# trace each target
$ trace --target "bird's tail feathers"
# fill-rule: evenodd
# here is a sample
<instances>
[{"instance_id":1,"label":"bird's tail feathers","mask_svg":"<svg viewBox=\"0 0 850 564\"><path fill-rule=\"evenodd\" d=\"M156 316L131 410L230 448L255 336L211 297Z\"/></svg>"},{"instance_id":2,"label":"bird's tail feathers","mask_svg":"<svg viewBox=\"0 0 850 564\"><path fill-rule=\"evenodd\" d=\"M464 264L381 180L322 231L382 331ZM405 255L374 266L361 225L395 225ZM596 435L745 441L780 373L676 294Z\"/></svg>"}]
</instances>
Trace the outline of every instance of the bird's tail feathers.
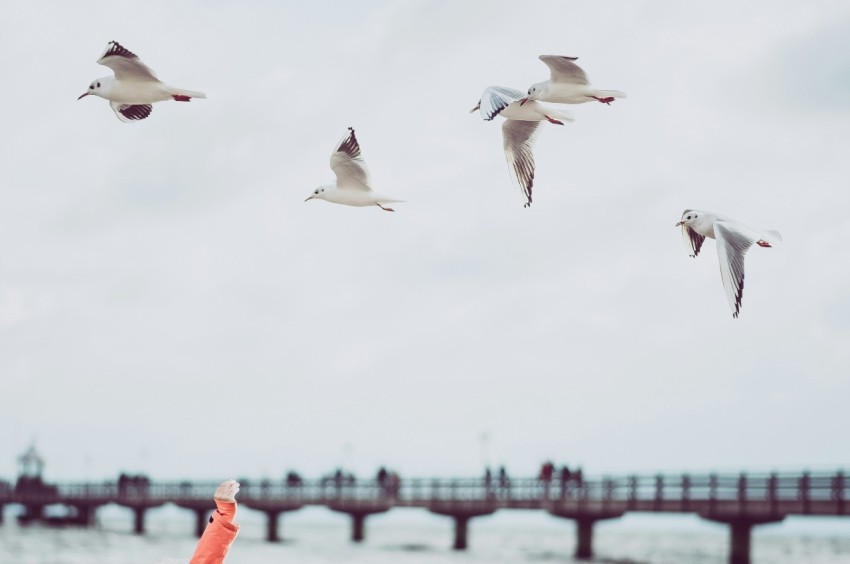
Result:
<instances>
[{"instance_id":1,"label":"bird's tail feathers","mask_svg":"<svg viewBox=\"0 0 850 564\"><path fill-rule=\"evenodd\" d=\"M169 87L169 91L172 96L178 96L192 98L207 98L206 94L202 92L188 90L179 88Z\"/></svg>"},{"instance_id":2,"label":"bird's tail feathers","mask_svg":"<svg viewBox=\"0 0 850 564\"><path fill-rule=\"evenodd\" d=\"M615 90L598 90L594 93L597 97L604 98L611 97L616 99L623 98L627 97L625 93L621 91Z\"/></svg>"}]
</instances>

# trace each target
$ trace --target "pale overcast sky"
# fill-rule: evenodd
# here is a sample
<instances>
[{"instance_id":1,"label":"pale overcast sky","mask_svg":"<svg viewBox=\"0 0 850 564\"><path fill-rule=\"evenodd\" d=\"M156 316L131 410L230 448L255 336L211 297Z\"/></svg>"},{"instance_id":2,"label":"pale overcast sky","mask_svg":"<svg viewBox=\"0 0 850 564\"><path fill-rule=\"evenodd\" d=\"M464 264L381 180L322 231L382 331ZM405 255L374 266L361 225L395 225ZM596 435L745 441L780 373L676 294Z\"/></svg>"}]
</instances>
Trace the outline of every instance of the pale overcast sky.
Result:
<instances>
[{"instance_id":1,"label":"pale overcast sky","mask_svg":"<svg viewBox=\"0 0 850 564\"><path fill-rule=\"evenodd\" d=\"M0 152L0 476L14 478L16 458L35 438L51 479L112 478L120 471L146 471L156 478L280 477L289 467L316 476L341 464L365 476L384 463L407 475L477 475L485 461L528 475L546 458L598 472L829 468L846 465L850 350L850 189L850 3L838 1L454 2L99 2L6 2L0 22L2 89ZM570 107L576 122L562 127L544 125L536 147L537 175L533 208L524 210L503 158L500 124L468 114L487 85L522 89L549 76L539 54L576 55L595 85L627 92L624 101ZM713 241L691 260L674 225L685 208L709 209L784 235L785 246L749 252L742 314L733 321L721 285ZM95 62L109 40L119 41L174 86L204 91L209 99L159 104L143 123L121 124L102 98L76 99L94 78L112 74ZM303 200L315 186L333 181L328 157L347 126L355 126L376 190L406 200L394 214Z\"/></svg>"}]
</instances>

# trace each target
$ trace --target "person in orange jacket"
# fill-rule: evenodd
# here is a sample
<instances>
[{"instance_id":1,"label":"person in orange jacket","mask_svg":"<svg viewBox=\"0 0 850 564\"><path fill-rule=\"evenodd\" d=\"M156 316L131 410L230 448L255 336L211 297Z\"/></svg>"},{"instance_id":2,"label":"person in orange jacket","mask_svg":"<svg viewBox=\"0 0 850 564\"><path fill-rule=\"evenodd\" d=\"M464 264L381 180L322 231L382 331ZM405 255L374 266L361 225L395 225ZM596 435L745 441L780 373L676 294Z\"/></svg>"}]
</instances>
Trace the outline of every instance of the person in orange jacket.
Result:
<instances>
[{"instance_id":1,"label":"person in orange jacket","mask_svg":"<svg viewBox=\"0 0 850 564\"><path fill-rule=\"evenodd\" d=\"M232 543L238 534L239 526L234 520L237 509L235 495L239 490L240 484L234 480L227 480L218 486L214 495L214 500L217 508L213 513L191 559L189 564L223 564Z\"/></svg>"}]
</instances>

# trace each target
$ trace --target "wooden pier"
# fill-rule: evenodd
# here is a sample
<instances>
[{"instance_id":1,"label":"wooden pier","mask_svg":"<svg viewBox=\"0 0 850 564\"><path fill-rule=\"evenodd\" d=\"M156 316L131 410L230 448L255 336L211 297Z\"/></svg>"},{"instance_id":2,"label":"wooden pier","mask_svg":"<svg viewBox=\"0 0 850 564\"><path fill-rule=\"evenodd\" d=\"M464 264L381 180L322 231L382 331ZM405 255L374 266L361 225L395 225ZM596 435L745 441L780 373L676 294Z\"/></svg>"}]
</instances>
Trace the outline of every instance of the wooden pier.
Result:
<instances>
[{"instance_id":1,"label":"wooden pier","mask_svg":"<svg viewBox=\"0 0 850 564\"><path fill-rule=\"evenodd\" d=\"M352 516L352 542L364 541L366 517L398 507L418 507L454 519L454 549L467 549L469 524L474 518L507 509L536 509L576 522L577 540L575 558L588 559L593 557L593 526L597 521L618 518L628 512L689 513L730 526L730 564L749 564L752 527L781 521L788 515L850 516L850 486L844 473L799 473L626 476L544 481L534 478L511 479L502 483L480 479L403 479L391 488L379 485L375 480L316 480L294 485L264 481L244 481L238 497L240 507L263 512L267 517L267 541L280 541L280 515L307 506L322 506ZM195 512L197 534L201 535L213 506L211 495L217 484L192 482L166 483L145 481L138 483L81 483L53 484L38 488L16 488L0 483L0 509L9 503L23 506L22 521L43 520L45 506L59 504L69 508L70 521L84 526L92 524L98 507L113 503L134 511L134 531L142 535L145 530L145 512L168 502Z\"/></svg>"}]
</instances>

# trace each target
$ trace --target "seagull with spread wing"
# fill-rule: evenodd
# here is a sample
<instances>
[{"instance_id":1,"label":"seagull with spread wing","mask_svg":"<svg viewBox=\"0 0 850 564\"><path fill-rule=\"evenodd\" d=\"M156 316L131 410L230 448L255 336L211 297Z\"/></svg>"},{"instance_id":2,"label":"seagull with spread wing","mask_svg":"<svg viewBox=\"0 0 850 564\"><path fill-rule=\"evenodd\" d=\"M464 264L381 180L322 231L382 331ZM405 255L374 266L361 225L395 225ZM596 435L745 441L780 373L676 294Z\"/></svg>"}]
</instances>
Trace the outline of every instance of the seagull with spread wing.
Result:
<instances>
[{"instance_id":1,"label":"seagull with spread wing","mask_svg":"<svg viewBox=\"0 0 850 564\"><path fill-rule=\"evenodd\" d=\"M336 184L318 186L306 199L305 202L314 199L320 199L339 204L362 207L376 205L384 211L396 211L384 204L402 202L402 200L388 198L373 191L370 185L369 173L353 128L349 127L348 132L338 144L330 159L330 166L336 176Z\"/></svg>"},{"instance_id":2,"label":"seagull with spread wing","mask_svg":"<svg viewBox=\"0 0 850 564\"><path fill-rule=\"evenodd\" d=\"M733 316L737 318L740 312L744 283L744 262L745 254L753 244L767 248L771 247L782 240L780 233L776 231L758 231L735 220L715 213L688 209L683 212L681 219L675 226L681 226L683 239L693 258L697 256L706 237L715 239L722 281Z\"/></svg>"},{"instance_id":3,"label":"seagull with spread wing","mask_svg":"<svg viewBox=\"0 0 850 564\"><path fill-rule=\"evenodd\" d=\"M574 121L570 114L535 101L528 101L525 105L521 103L523 96L522 92L506 87L492 86L485 89L478 104L470 113L479 111L484 120L489 121L499 115L505 118L502 128L504 150L511 177L521 190L526 201L523 207L530 207L532 200L532 192L535 170L534 156L532 152L540 123L544 121L563 126L565 121Z\"/></svg>"},{"instance_id":4,"label":"seagull with spread wing","mask_svg":"<svg viewBox=\"0 0 850 564\"><path fill-rule=\"evenodd\" d=\"M617 98L626 98L625 93L615 90L601 90L593 87L583 69L574 62L578 57L573 57L549 55L542 55L538 57L550 68L550 80L533 84L528 90L527 97L521 101L521 105L533 100L555 103L578 104L593 100L610 105Z\"/></svg>"},{"instance_id":5,"label":"seagull with spread wing","mask_svg":"<svg viewBox=\"0 0 850 564\"><path fill-rule=\"evenodd\" d=\"M204 93L172 87L158 80L153 70L140 61L138 56L114 41L110 41L106 49L97 62L113 70L115 77L105 77L94 80L78 99L91 95L99 96L110 101L110 106L122 122L129 122L145 119L152 113L152 103L169 100L189 102L192 98L207 98Z\"/></svg>"}]
</instances>

